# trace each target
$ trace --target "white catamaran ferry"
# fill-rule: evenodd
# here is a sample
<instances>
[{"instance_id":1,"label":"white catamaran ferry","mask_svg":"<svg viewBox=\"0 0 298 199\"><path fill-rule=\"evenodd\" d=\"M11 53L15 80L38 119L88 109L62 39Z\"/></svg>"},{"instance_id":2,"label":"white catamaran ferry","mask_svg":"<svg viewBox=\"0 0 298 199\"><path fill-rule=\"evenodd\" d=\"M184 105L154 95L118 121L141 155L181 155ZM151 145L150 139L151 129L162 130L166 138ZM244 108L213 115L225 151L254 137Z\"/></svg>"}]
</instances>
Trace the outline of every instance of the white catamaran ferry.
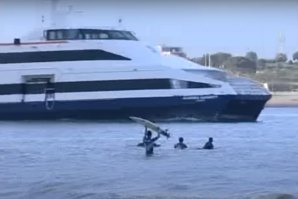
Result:
<instances>
[{"instance_id":1,"label":"white catamaran ferry","mask_svg":"<svg viewBox=\"0 0 298 199\"><path fill-rule=\"evenodd\" d=\"M110 28L57 28L40 31L41 38L37 36L35 41L28 42L17 39L10 43L0 43L0 120L31 119L57 119L61 118L117 120L127 119L130 115L154 120L177 119L196 119L206 121L255 121L271 96L268 91L258 84L250 80L232 76L220 70L200 66L185 59L174 56L163 56L157 49L142 43L130 31Z\"/></svg>"}]
</instances>

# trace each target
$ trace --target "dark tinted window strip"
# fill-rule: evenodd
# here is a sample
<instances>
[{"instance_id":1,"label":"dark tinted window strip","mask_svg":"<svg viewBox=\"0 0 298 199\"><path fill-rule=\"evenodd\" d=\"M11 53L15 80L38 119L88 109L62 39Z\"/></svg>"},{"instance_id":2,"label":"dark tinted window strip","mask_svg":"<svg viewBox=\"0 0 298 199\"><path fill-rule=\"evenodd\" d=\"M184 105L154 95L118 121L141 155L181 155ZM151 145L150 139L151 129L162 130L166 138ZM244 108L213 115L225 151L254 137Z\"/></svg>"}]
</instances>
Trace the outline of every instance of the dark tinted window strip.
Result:
<instances>
[{"instance_id":1,"label":"dark tinted window strip","mask_svg":"<svg viewBox=\"0 0 298 199\"><path fill-rule=\"evenodd\" d=\"M187 82L187 88L209 88L213 86L210 85L205 83L191 82Z\"/></svg>"},{"instance_id":2,"label":"dark tinted window strip","mask_svg":"<svg viewBox=\"0 0 298 199\"><path fill-rule=\"evenodd\" d=\"M56 93L79 92L107 91L113 91L136 90L143 90L166 89L171 89L172 87L169 79L143 79L141 80L124 80L102 81L95 81L73 82L64 82L56 83L52 84L54 88ZM0 95L13 94L42 94L47 87L46 83L38 83L34 84L20 84L0 85ZM208 84L202 83L198 83L194 86L193 84L190 88L211 88L212 86Z\"/></svg>"},{"instance_id":3,"label":"dark tinted window strip","mask_svg":"<svg viewBox=\"0 0 298 199\"><path fill-rule=\"evenodd\" d=\"M29 52L7 53L0 53L0 64L7 64L24 63L47 62L55 62L72 61L105 60L130 60L130 59L126 57L101 50L69 50L67 51L55 51L33 52Z\"/></svg>"},{"instance_id":4,"label":"dark tinted window strip","mask_svg":"<svg viewBox=\"0 0 298 199\"><path fill-rule=\"evenodd\" d=\"M112 30L89 29L52 29L46 31L46 36L47 40L56 40L54 41L61 40L79 40L88 39L107 40L137 40L137 39L132 33L128 31Z\"/></svg>"}]
</instances>

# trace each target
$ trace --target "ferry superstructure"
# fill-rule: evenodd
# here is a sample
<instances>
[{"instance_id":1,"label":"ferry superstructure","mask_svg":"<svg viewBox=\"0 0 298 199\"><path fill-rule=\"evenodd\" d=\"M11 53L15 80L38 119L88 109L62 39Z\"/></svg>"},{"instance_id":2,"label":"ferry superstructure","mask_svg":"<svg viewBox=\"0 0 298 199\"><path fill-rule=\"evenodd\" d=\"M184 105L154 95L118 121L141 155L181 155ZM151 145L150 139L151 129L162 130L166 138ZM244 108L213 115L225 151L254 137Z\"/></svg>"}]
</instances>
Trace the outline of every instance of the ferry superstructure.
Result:
<instances>
[{"instance_id":1,"label":"ferry superstructure","mask_svg":"<svg viewBox=\"0 0 298 199\"><path fill-rule=\"evenodd\" d=\"M41 31L42 39L28 42L16 39L11 43L0 43L0 120L53 119L67 118L82 119L124 120L131 116L141 117L154 120L183 119L189 119L203 121L256 121L265 104L272 97L268 91L253 81L232 76L220 70L200 66L185 59L172 56L163 56L157 49L138 40L134 34L129 31L111 28L58 28Z\"/></svg>"}]
</instances>

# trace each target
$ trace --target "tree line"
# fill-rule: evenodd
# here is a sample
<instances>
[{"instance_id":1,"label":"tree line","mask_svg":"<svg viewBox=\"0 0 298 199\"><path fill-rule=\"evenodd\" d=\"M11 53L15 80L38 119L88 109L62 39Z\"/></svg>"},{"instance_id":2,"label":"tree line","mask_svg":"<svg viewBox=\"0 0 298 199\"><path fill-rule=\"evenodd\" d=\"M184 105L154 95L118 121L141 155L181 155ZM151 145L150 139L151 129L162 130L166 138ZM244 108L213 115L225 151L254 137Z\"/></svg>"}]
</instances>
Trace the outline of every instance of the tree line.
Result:
<instances>
[{"instance_id":1,"label":"tree line","mask_svg":"<svg viewBox=\"0 0 298 199\"><path fill-rule=\"evenodd\" d=\"M277 53L274 59L268 59L258 58L258 56L256 52L250 51L251 52L247 52L245 56L232 56L232 54L223 52L219 52L214 54L206 54L201 57L197 57L192 59L191 60L202 65L223 68L225 68L234 72L239 73L256 73L257 69L261 69L267 65L270 64L285 64L285 63L289 64L293 64L293 63L298 61L298 51L293 54L292 59L293 60L288 60L288 58L286 54L282 53Z\"/></svg>"}]
</instances>

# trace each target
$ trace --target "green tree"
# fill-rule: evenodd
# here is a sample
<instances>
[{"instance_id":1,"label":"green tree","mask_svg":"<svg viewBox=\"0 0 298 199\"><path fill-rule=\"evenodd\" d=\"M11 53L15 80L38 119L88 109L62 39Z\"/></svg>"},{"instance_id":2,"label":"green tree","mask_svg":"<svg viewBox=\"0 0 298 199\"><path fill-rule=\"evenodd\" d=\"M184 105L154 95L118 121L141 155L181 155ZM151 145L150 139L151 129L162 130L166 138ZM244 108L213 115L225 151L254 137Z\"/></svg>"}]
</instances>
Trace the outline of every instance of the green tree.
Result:
<instances>
[{"instance_id":1,"label":"green tree","mask_svg":"<svg viewBox=\"0 0 298 199\"><path fill-rule=\"evenodd\" d=\"M257 53L252 51L249 52L248 51L245 57L250 60L256 63L257 63L258 59Z\"/></svg>"},{"instance_id":2,"label":"green tree","mask_svg":"<svg viewBox=\"0 0 298 199\"><path fill-rule=\"evenodd\" d=\"M217 52L219 53L212 54L210 58L211 60L211 65L217 67L223 66L226 61L230 58L232 57L232 55L228 53L221 52Z\"/></svg>"},{"instance_id":3,"label":"green tree","mask_svg":"<svg viewBox=\"0 0 298 199\"><path fill-rule=\"evenodd\" d=\"M276 62L286 62L287 61L287 57L286 54L282 53L278 53L275 58Z\"/></svg>"},{"instance_id":4,"label":"green tree","mask_svg":"<svg viewBox=\"0 0 298 199\"><path fill-rule=\"evenodd\" d=\"M250 60L245 57L237 56L239 57L232 57L228 60L225 62L224 66L229 70L235 73L242 74L254 74L256 73L256 69L257 67L256 63Z\"/></svg>"},{"instance_id":5,"label":"green tree","mask_svg":"<svg viewBox=\"0 0 298 199\"><path fill-rule=\"evenodd\" d=\"M293 56L293 60L298 60L298 51L294 53Z\"/></svg>"}]
</instances>

